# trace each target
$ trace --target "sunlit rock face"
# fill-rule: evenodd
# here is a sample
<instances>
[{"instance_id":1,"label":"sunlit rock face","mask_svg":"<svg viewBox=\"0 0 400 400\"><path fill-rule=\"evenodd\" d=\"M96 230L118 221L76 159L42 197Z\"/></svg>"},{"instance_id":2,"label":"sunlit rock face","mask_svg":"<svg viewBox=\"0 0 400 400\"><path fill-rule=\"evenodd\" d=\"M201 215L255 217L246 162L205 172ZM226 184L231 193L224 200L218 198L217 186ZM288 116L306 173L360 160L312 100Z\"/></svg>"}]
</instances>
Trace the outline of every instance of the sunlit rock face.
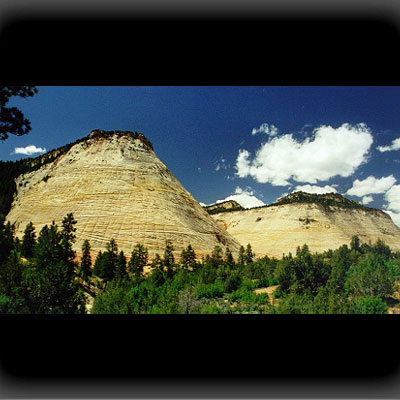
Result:
<instances>
[{"instance_id":1,"label":"sunlit rock face","mask_svg":"<svg viewBox=\"0 0 400 400\"><path fill-rule=\"evenodd\" d=\"M172 241L177 255L190 243L198 255L210 253L215 245L228 246L235 252L239 249L239 243L220 227L181 184L155 154L151 144L144 136L126 132L101 137L91 134L83 141L72 146L69 150L38 170L19 176L16 181L18 190L7 218L11 223L15 223L17 236L21 237L27 224L32 221L38 233L45 224L51 224L53 220L60 226L62 219L71 211L77 221L77 238L74 248L79 251L85 238L89 240L93 251L104 250L107 242L112 238L116 240L119 249L129 256L135 244L141 243L148 247L151 256L163 253L167 239Z\"/></svg>"},{"instance_id":2,"label":"sunlit rock face","mask_svg":"<svg viewBox=\"0 0 400 400\"><path fill-rule=\"evenodd\" d=\"M297 246L307 244L312 252L320 252L330 249L335 249L344 244L349 244L353 235L358 235L361 242L370 242L375 243L379 237L394 250L400 250L400 230L392 221L389 215L379 210L366 210L354 208L344 208L332 206L327 208L315 203L296 203L292 204L278 204L273 206L250 209L242 211L222 212L211 216L236 239L245 246L249 242L258 256L268 255L280 258L285 252L286 256L290 251L294 256Z\"/></svg>"}]
</instances>

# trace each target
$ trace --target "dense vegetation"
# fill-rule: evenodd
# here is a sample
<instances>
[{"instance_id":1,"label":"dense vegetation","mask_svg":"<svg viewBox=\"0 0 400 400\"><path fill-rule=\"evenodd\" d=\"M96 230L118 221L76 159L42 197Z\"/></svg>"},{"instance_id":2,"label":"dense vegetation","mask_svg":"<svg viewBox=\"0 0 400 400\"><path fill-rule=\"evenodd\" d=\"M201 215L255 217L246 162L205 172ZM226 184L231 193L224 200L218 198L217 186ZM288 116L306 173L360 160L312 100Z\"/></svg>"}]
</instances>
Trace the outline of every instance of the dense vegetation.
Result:
<instances>
[{"instance_id":1,"label":"dense vegetation","mask_svg":"<svg viewBox=\"0 0 400 400\"><path fill-rule=\"evenodd\" d=\"M0 215L4 218L10 210L14 195L17 191L15 180L19 175L35 171L42 167L42 166L52 162L60 156L65 154L76 144L86 141L89 137L85 137L53 150L43 155L33 158L27 158L13 162L11 161L0 161L0 181L2 184L2 190L0 194ZM123 131L107 131L96 129L90 134L90 138L107 138L117 134L118 135L129 135L136 139L140 140L150 148L153 149L151 142L141 134L137 132ZM44 177L44 181L47 181L48 177Z\"/></svg>"},{"instance_id":2,"label":"dense vegetation","mask_svg":"<svg viewBox=\"0 0 400 400\"><path fill-rule=\"evenodd\" d=\"M37 236L32 223L27 225L22 240L15 238L13 226L0 220L0 313L86 313L86 297L91 296L95 299L90 313L202 313L206 314L227 313L314 313L318 314L333 313L388 313L388 307L397 305L396 293L400 279L400 254L392 252L389 247L379 240L374 244L361 243L356 235L348 245L319 254L311 254L306 244L298 248L295 255L289 254L280 259L265 257L256 260L250 244L241 247L236 262L228 248L224 251L218 246L208 255L199 262L196 258L195 250L189 245L182 252L178 262L174 256L173 242L167 241L163 255L157 254L150 263L147 248L138 242L128 258L119 248L115 240L111 239L104 250L92 260L89 241L83 243L81 260L77 262L72 246L75 240L75 221L71 213L63 219L61 229L55 224L43 227Z\"/></svg>"},{"instance_id":3,"label":"dense vegetation","mask_svg":"<svg viewBox=\"0 0 400 400\"><path fill-rule=\"evenodd\" d=\"M6 140L9 134L20 136L27 134L31 129L30 121L25 117L22 111L15 107L6 107L11 97L19 97L26 98L34 96L39 91L35 86L0 86L0 140Z\"/></svg>"}]
</instances>

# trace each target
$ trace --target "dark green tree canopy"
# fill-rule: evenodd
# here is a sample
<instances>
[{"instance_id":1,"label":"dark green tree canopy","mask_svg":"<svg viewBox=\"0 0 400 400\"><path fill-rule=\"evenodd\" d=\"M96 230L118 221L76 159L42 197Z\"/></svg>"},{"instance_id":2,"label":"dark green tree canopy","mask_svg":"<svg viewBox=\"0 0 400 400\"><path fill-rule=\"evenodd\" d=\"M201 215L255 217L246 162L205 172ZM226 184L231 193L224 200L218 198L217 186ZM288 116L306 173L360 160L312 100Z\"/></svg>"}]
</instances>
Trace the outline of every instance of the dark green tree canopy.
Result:
<instances>
[{"instance_id":1,"label":"dark green tree canopy","mask_svg":"<svg viewBox=\"0 0 400 400\"><path fill-rule=\"evenodd\" d=\"M35 229L31 221L30 223L28 223L25 229L22 241L21 248L21 252L23 256L27 258L32 257L33 253L33 249L35 245L36 241L36 236Z\"/></svg>"},{"instance_id":2,"label":"dark green tree canopy","mask_svg":"<svg viewBox=\"0 0 400 400\"><path fill-rule=\"evenodd\" d=\"M24 98L31 97L38 92L37 88L33 86L0 86L0 140L4 140L8 138L8 134L12 134L17 136L21 136L28 133L31 129L31 125L30 122L18 108L14 107L6 107L7 104L10 98L16 96Z\"/></svg>"}]
</instances>

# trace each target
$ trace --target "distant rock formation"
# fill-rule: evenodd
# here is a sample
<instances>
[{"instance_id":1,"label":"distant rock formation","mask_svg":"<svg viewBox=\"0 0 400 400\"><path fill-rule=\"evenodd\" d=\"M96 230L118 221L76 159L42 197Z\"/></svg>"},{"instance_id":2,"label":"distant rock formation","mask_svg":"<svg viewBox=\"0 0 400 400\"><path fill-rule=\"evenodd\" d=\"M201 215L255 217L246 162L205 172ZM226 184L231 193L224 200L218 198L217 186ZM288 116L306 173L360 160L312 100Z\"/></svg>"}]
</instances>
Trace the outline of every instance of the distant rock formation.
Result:
<instances>
[{"instance_id":1,"label":"distant rock formation","mask_svg":"<svg viewBox=\"0 0 400 400\"><path fill-rule=\"evenodd\" d=\"M379 237L394 250L400 250L400 230L392 221L389 215L380 210L366 207L357 202L347 199L339 194L333 193L324 195L310 194L302 192L297 192L279 199L276 203L269 205L240 211L224 212L213 214L212 217L225 229L244 246L249 242L258 256L265 255L279 257L290 252L295 255L297 246L307 244L311 251L319 252L337 248L344 244L349 244L353 235L358 235L361 241L375 243Z\"/></svg>"},{"instance_id":2,"label":"distant rock formation","mask_svg":"<svg viewBox=\"0 0 400 400\"><path fill-rule=\"evenodd\" d=\"M190 243L198 255L210 254L215 245L228 246L235 253L238 249L240 244L215 222L212 218L180 183L154 153L152 144L141 134L131 132L94 130L88 137L42 156L31 163L40 162L40 169L21 175L16 180L17 192L6 220L15 223L17 236L21 237L28 222L32 221L38 233L45 224L51 224L53 220L60 225L66 214L72 212L77 222L77 240L75 244L75 250L79 251L85 238L89 240L93 251L104 250L107 242L112 238L116 239L119 249L129 256L135 244L141 243L148 247L150 255L163 254L166 240L172 240L177 255ZM49 161L42 164L46 157Z\"/></svg>"},{"instance_id":3,"label":"distant rock formation","mask_svg":"<svg viewBox=\"0 0 400 400\"><path fill-rule=\"evenodd\" d=\"M204 206L204 208L209 214L213 214L221 212L230 211L244 210L245 208L240 205L239 203L234 200L228 200L226 201L214 204L208 206Z\"/></svg>"}]
</instances>

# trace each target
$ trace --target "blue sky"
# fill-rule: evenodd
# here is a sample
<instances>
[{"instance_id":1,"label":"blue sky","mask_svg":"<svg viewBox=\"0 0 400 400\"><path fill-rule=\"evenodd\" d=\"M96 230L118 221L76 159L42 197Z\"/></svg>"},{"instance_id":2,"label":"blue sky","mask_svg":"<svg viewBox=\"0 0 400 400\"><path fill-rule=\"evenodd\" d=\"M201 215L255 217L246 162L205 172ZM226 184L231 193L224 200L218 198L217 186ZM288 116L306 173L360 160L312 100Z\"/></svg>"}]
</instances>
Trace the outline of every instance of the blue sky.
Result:
<instances>
[{"instance_id":1,"label":"blue sky","mask_svg":"<svg viewBox=\"0 0 400 400\"><path fill-rule=\"evenodd\" d=\"M71 87L38 86L39 93L28 99L12 99L9 104L19 107L32 122L32 132L22 137L10 136L8 140L0 143L0 159L15 160L21 158L27 146L50 150L87 135L95 128L107 130L128 130L141 132L152 142L157 155L200 203L209 204L228 198L235 198L246 206L273 202L282 195L298 189L320 192L333 190L370 206L388 210L394 220L400 226L400 138L400 106L400 87L236 87Z\"/></svg>"}]
</instances>

